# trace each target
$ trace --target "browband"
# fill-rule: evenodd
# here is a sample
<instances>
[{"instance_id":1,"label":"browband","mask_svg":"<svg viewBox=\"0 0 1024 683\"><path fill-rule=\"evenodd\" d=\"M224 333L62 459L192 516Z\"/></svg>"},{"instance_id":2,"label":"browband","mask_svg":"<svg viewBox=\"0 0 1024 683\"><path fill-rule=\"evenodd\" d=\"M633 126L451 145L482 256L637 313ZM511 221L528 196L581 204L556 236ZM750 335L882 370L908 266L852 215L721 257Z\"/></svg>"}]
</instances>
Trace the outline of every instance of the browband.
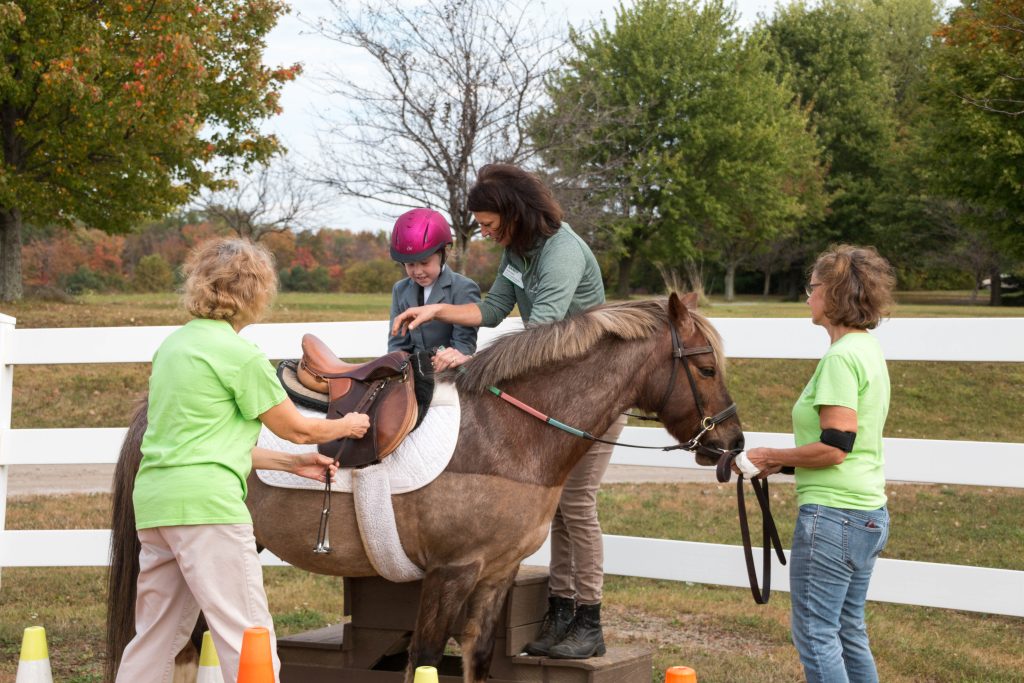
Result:
<instances>
[{"instance_id":1,"label":"browband","mask_svg":"<svg viewBox=\"0 0 1024 683\"><path fill-rule=\"evenodd\" d=\"M839 449L847 453L852 452L857 433L853 432L844 431L828 428L822 430L820 438L821 442Z\"/></svg>"}]
</instances>

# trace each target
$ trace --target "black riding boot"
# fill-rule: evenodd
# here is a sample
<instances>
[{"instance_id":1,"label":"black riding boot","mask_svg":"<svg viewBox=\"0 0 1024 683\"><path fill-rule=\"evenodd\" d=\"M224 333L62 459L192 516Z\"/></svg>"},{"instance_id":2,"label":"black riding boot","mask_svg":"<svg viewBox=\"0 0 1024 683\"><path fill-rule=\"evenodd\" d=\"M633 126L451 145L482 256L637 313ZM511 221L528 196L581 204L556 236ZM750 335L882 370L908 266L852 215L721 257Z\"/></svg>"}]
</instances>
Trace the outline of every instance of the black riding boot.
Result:
<instances>
[{"instance_id":1,"label":"black riding boot","mask_svg":"<svg viewBox=\"0 0 1024 683\"><path fill-rule=\"evenodd\" d=\"M525 652L530 655L537 656L547 656L551 647L564 638L572 621L575 603L572 598L549 596L549 608L544 618L538 638L525 646Z\"/></svg>"},{"instance_id":2,"label":"black riding boot","mask_svg":"<svg viewBox=\"0 0 1024 683\"><path fill-rule=\"evenodd\" d=\"M550 648L549 654L550 658L567 659L582 659L597 656L603 656L606 651L600 619L600 603L591 605L581 604L577 606L576 612L565 638Z\"/></svg>"}]
</instances>

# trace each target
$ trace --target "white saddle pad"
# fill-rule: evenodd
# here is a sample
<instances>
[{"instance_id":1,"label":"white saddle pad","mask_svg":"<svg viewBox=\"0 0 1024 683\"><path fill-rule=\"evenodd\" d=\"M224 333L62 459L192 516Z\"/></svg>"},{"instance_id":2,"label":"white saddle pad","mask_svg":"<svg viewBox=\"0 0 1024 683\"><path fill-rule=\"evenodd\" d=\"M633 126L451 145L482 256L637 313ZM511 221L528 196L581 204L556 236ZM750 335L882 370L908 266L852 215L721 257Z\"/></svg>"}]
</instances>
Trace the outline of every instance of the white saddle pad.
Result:
<instances>
[{"instance_id":1,"label":"white saddle pad","mask_svg":"<svg viewBox=\"0 0 1024 683\"><path fill-rule=\"evenodd\" d=\"M387 475L391 494L401 494L419 489L431 482L445 469L453 454L458 436L461 415L458 393L452 383L437 383L433 398L427 413L419 427L408 436L393 453L366 469L376 470L375 476ZM325 484L307 478L276 470L256 470L257 477L267 485L285 488L323 490ZM316 446L296 444L278 437L264 427L261 431L257 445L264 448L292 453L316 451ZM351 493L353 489L353 470L339 469L332 483L332 490ZM306 416L321 417L325 414L299 406L298 410Z\"/></svg>"}]
</instances>

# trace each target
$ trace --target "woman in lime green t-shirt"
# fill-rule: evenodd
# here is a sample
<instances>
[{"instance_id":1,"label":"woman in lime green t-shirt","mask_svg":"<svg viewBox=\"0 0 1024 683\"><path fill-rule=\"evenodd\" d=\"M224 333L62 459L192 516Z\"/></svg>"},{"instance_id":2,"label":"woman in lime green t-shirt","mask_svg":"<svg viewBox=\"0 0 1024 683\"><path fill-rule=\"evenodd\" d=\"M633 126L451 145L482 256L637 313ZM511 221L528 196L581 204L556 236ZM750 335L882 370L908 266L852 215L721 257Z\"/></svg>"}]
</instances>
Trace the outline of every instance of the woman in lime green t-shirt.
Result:
<instances>
[{"instance_id":1,"label":"woman in lime green t-shirt","mask_svg":"<svg viewBox=\"0 0 1024 683\"><path fill-rule=\"evenodd\" d=\"M275 634L262 582L251 518L245 504L246 480L252 468L279 469L321 480L334 461L313 451L298 456L255 447L261 426L294 443L313 444L345 437L361 438L370 424L366 415L351 414L337 420L309 418L300 414L282 389L266 356L237 332L260 318L277 290L272 257L266 249L242 239L215 239L198 246L185 264L184 304L194 319L168 336L154 355L148 401L148 425L141 446L143 456L132 494L140 547L136 608L136 635L123 652L117 682L172 681L175 656L186 643L201 609L210 627L226 683L235 682L244 629L262 625ZM279 665L274 647L275 676Z\"/></svg>"},{"instance_id":2,"label":"woman in lime green t-shirt","mask_svg":"<svg viewBox=\"0 0 1024 683\"><path fill-rule=\"evenodd\" d=\"M886 504L882 434L889 407L890 385L885 361L878 343L867 331L876 327L891 305L895 280L890 264L873 249L841 245L828 250L816 259L806 290L813 323L826 329L832 342L792 410L796 447L791 449L753 448L746 454L762 476L795 467L799 513L790 554L791 632L809 683L872 683L878 680L864 619L866 593L875 561L889 538L889 517Z\"/></svg>"}]
</instances>

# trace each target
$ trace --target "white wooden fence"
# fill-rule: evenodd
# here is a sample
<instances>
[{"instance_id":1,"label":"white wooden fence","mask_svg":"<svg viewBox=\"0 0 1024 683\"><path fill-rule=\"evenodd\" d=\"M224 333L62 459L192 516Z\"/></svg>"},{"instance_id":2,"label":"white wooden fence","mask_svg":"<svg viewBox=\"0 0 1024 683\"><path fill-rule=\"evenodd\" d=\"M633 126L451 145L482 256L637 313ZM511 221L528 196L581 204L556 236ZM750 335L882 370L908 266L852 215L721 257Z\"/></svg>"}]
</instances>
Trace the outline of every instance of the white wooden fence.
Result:
<instances>
[{"instance_id":1,"label":"white wooden fence","mask_svg":"<svg viewBox=\"0 0 1024 683\"><path fill-rule=\"evenodd\" d=\"M115 463L125 429L10 429L13 372L16 365L130 362L146 362L173 327L35 329L16 329L14 319L0 314L0 567L99 566L107 564L108 530L42 531L4 530L8 465ZM1024 617L1024 571L967 566L919 562L883 559L877 563L868 598L876 600ZM983 361L1024 362L1024 318L944 319L895 319L884 324L875 332L889 360ZM887 438L885 442L888 480L1017 488L1024 489L1024 444ZM736 546L605 535L606 571L612 574L734 586L747 586L741 547ZM724 337L728 356L744 358L819 358L828 344L825 334L805 319L714 319ZM313 332L344 357L371 357L384 352L387 322L376 322L271 324L250 326L242 332L273 358L295 357L302 333ZM698 468L691 455L617 447L612 463L667 467ZM623 441L652 445L672 442L662 429L628 427L623 434ZM746 433L748 447L792 445L791 434ZM481 344L521 326L518 320L509 320L496 330L481 330ZM772 573L777 590L787 590L788 570L776 562ZM547 563L547 545L528 561ZM265 564L280 564L280 560L266 552Z\"/></svg>"}]
</instances>

